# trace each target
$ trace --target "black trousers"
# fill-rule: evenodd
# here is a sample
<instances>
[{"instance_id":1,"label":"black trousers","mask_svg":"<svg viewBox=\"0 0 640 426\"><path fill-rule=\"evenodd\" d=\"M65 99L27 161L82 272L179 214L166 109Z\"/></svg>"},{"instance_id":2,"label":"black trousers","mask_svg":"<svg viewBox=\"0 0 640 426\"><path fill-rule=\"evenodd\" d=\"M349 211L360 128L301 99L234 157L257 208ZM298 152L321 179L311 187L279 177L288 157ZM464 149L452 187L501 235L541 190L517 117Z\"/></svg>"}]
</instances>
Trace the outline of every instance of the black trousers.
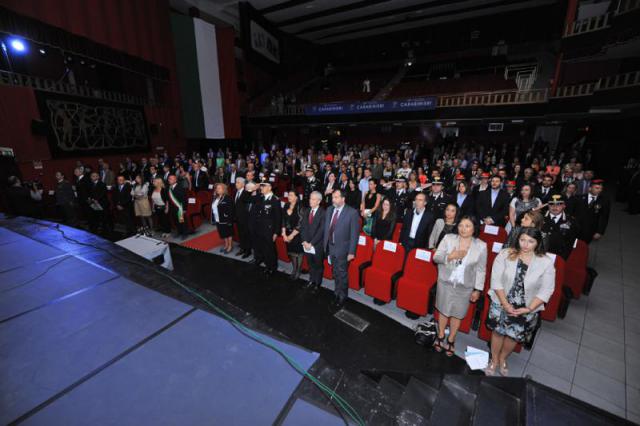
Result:
<instances>
[{"instance_id":1,"label":"black trousers","mask_svg":"<svg viewBox=\"0 0 640 426\"><path fill-rule=\"evenodd\" d=\"M243 251L247 252L251 252L251 236L249 231L248 222L246 221L238 221L237 224L238 234L240 247Z\"/></svg>"},{"instance_id":2,"label":"black trousers","mask_svg":"<svg viewBox=\"0 0 640 426\"><path fill-rule=\"evenodd\" d=\"M310 280L312 283L320 285L322 282L324 267L324 258L323 254L316 248L316 254L305 254L309 265L309 272Z\"/></svg>"},{"instance_id":3,"label":"black trousers","mask_svg":"<svg viewBox=\"0 0 640 426\"><path fill-rule=\"evenodd\" d=\"M331 244L329 244L329 254L332 267L335 286L334 295L341 300L345 300L348 296L348 265L347 256L336 256L331 253Z\"/></svg>"},{"instance_id":4,"label":"black trousers","mask_svg":"<svg viewBox=\"0 0 640 426\"><path fill-rule=\"evenodd\" d=\"M117 220L125 226L126 233L129 234L134 232L134 223L133 214L132 210L130 206L123 206L123 210L117 209L115 210L116 214Z\"/></svg>"},{"instance_id":5,"label":"black trousers","mask_svg":"<svg viewBox=\"0 0 640 426\"><path fill-rule=\"evenodd\" d=\"M178 211L176 208L170 207L169 214L171 218L171 220L174 224L177 230L179 236L186 236L187 234L186 211L183 215L184 221L180 222L177 215Z\"/></svg>"},{"instance_id":6,"label":"black trousers","mask_svg":"<svg viewBox=\"0 0 640 426\"><path fill-rule=\"evenodd\" d=\"M154 206L153 213L157 220L157 224L159 229L162 233L170 233L171 229L168 216L165 212L165 206Z\"/></svg>"},{"instance_id":7,"label":"black trousers","mask_svg":"<svg viewBox=\"0 0 640 426\"><path fill-rule=\"evenodd\" d=\"M275 244L272 238L272 234L270 235L266 235L258 234L254 242L255 257L258 262L263 261L265 264L266 268L273 271L277 270L277 256Z\"/></svg>"}]
</instances>

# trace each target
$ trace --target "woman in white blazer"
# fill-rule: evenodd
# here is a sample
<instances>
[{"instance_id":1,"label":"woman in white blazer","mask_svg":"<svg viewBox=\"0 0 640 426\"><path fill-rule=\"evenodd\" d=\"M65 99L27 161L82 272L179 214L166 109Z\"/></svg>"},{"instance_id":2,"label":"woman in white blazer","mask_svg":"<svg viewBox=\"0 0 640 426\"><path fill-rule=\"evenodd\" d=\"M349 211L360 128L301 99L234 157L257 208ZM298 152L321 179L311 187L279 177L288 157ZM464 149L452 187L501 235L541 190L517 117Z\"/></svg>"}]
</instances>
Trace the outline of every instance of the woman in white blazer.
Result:
<instances>
[{"instance_id":1,"label":"woman in white blazer","mask_svg":"<svg viewBox=\"0 0 640 426\"><path fill-rule=\"evenodd\" d=\"M491 361L485 372L489 375L494 375L497 367L503 376L508 375L507 359L517 344L529 341L539 321L539 312L544 309L544 304L548 302L555 289L555 273L554 260L545 253L542 241L542 233L538 228L526 227L521 229L514 247L502 250L494 260L491 276L491 288L489 292L491 303L486 323L487 327L492 330L491 347Z\"/></svg>"},{"instance_id":2,"label":"woman in white blazer","mask_svg":"<svg viewBox=\"0 0 640 426\"><path fill-rule=\"evenodd\" d=\"M439 313L438 324L438 337L434 343L436 351L440 352L444 350L447 356L452 356L455 352L455 338L462 319L466 316L470 302L476 303L484 287L487 256L487 248L485 242L477 238L479 231L479 226L476 219L471 216L464 216L458 221L457 234L448 234L444 236L437 249L433 259L438 266L438 276L435 306ZM449 336L445 343L445 331L449 324Z\"/></svg>"}]
</instances>

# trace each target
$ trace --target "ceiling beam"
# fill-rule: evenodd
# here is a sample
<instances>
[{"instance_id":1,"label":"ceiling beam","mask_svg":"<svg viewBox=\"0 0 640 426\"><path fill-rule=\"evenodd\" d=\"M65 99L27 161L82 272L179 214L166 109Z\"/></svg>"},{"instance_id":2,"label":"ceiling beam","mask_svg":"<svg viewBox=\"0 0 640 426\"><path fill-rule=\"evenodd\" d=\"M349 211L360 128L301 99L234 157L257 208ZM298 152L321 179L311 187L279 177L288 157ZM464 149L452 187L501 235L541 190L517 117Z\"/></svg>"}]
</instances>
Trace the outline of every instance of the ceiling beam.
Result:
<instances>
[{"instance_id":1,"label":"ceiling beam","mask_svg":"<svg viewBox=\"0 0 640 426\"><path fill-rule=\"evenodd\" d=\"M264 15L286 9L294 7L313 2L315 0L289 0L259 10L260 13Z\"/></svg>"}]
</instances>

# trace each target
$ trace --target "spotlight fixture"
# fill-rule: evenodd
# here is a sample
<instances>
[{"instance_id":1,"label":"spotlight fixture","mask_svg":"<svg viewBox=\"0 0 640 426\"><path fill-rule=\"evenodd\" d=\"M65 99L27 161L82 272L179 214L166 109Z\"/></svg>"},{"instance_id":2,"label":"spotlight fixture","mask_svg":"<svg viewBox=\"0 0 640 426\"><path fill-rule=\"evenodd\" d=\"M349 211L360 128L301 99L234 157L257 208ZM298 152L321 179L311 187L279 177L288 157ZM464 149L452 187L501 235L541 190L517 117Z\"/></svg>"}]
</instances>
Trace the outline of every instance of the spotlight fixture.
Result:
<instances>
[{"instance_id":1,"label":"spotlight fixture","mask_svg":"<svg viewBox=\"0 0 640 426\"><path fill-rule=\"evenodd\" d=\"M9 44L13 51L19 53L24 53L27 51L27 47L24 41L20 39L16 38L14 38L9 40Z\"/></svg>"},{"instance_id":2,"label":"spotlight fixture","mask_svg":"<svg viewBox=\"0 0 640 426\"><path fill-rule=\"evenodd\" d=\"M42 48L41 49L40 47L39 52L41 55L45 55L46 54L46 50Z\"/></svg>"}]
</instances>

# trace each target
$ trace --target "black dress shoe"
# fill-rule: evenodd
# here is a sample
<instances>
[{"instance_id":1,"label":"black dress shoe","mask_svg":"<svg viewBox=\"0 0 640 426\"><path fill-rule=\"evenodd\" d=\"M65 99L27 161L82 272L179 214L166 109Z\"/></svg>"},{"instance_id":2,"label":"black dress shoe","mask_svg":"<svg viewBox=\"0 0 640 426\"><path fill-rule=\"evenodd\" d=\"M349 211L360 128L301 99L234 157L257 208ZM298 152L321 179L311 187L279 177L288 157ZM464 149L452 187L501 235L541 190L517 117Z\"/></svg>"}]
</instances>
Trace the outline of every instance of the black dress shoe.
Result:
<instances>
[{"instance_id":1,"label":"black dress shoe","mask_svg":"<svg viewBox=\"0 0 640 426\"><path fill-rule=\"evenodd\" d=\"M345 304L345 299L339 298L338 297L333 301L332 306L335 310L340 310Z\"/></svg>"},{"instance_id":2,"label":"black dress shoe","mask_svg":"<svg viewBox=\"0 0 640 426\"><path fill-rule=\"evenodd\" d=\"M265 268L263 272L266 277L269 277L273 275L274 274L274 270L267 268Z\"/></svg>"},{"instance_id":3,"label":"black dress shoe","mask_svg":"<svg viewBox=\"0 0 640 426\"><path fill-rule=\"evenodd\" d=\"M245 251L241 249L239 250L234 254L237 256L241 256L245 254Z\"/></svg>"},{"instance_id":4,"label":"black dress shoe","mask_svg":"<svg viewBox=\"0 0 640 426\"><path fill-rule=\"evenodd\" d=\"M312 294L317 294L319 292L321 285L319 284L312 284L309 288Z\"/></svg>"},{"instance_id":5,"label":"black dress shoe","mask_svg":"<svg viewBox=\"0 0 640 426\"><path fill-rule=\"evenodd\" d=\"M251 264L256 266L260 264L262 262L260 262L256 259L254 259L250 262Z\"/></svg>"},{"instance_id":6,"label":"black dress shoe","mask_svg":"<svg viewBox=\"0 0 640 426\"><path fill-rule=\"evenodd\" d=\"M245 259L251 256L251 253L249 252L245 252L242 254L242 258Z\"/></svg>"}]
</instances>

